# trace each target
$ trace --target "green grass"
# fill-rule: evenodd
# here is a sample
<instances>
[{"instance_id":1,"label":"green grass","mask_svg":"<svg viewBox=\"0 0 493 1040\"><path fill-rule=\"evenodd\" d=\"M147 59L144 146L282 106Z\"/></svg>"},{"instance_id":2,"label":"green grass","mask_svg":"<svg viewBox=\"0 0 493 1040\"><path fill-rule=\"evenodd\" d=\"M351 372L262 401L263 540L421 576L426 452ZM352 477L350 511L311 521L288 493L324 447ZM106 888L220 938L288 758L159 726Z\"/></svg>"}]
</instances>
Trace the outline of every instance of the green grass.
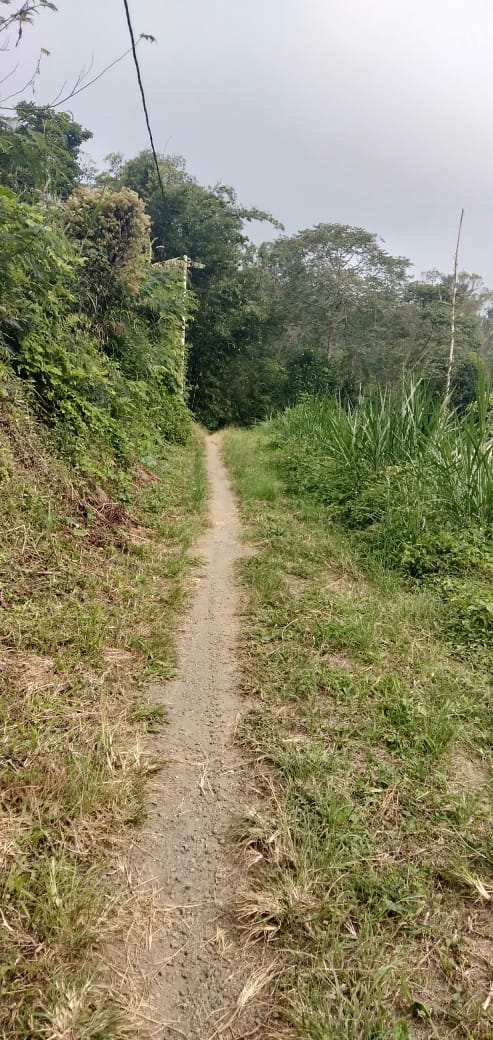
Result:
<instances>
[{"instance_id":1,"label":"green grass","mask_svg":"<svg viewBox=\"0 0 493 1040\"><path fill-rule=\"evenodd\" d=\"M243 650L246 692L252 700L239 737L255 758L263 797L259 809L240 823L238 838L251 854L250 886L239 906L239 918L249 939L265 944L278 965L277 1012L289 1035L307 1040L397 1040L430 1037L492 1040L490 900L493 896L493 847L491 841L492 747L491 688L487 649L473 661L459 655L446 634L447 606L433 585L406 584L368 552L361 534L346 534L309 492L295 495L284 492L272 444L272 427L225 433L225 458L241 498L248 538L257 553L242 562L242 579L249 594Z\"/></svg>"},{"instance_id":2,"label":"green grass","mask_svg":"<svg viewBox=\"0 0 493 1040\"><path fill-rule=\"evenodd\" d=\"M493 573L492 533L493 529L493 471L491 463L493 436L492 401L485 386L480 384L476 403L462 418L450 411L418 385L409 384L390 394L382 391L350 409L331 399L309 400L285 412L271 423L272 441L278 471L289 489L328 507L346 527L365 531L368 548L384 562L417 577L486 570L485 599L493 605L486 592Z\"/></svg>"},{"instance_id":3,"label":"green grass","mask_svg":"<svg viewBox=\"0 0 493 1040\"><path fill-rule=\"evenodd\" d=\"M4 1040L121 1040L131 1027L124 1010L128 994L102 975L101 950L133 914L128 891L118 883L115 858L130 842L130 829L144 817L146 780L158 766L145 750L145 735L165 721L162 710L152 702L152 682L172 673L174 665L173 623L184 598L191 549L202 521L205 480L201 445L197 440L184 447L170 446L150 471L137 466L124 506L53 458L46 438L24 411L3 404L0 429L0 675L3 693L0 702L0 1034Z\"/></svg>"}]
</instances>

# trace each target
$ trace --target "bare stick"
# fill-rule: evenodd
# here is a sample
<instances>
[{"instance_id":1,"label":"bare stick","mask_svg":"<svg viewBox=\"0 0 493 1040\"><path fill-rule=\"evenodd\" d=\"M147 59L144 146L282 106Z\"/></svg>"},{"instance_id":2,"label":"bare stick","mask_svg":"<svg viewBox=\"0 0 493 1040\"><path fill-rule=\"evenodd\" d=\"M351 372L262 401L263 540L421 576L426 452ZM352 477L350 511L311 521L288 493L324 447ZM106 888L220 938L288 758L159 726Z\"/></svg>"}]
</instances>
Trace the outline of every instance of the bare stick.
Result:
<instances>
[{"instance_id":1,"label":"bare stick","mask_svg":"<svg viewBox=\"0 0 493 1040\"><path fill-rule=\"evenodd\" d=\"M2 98L2 103L0 104L0 108L5 109L15 109L15 106L8 106L4 104L4 102L18 96L26 91L32 85L33 89L34 94L34 85L36 78L40 76L41 70L41 63L45 55L47 56L49 52L44 48L42 48L38 57L35 68L29 79L22 88Z\"/></svg>"},{"instance_id":2,"label":"bare stick","mask_svg":"<svg viewBox=\"0 0 493 1040\"><path fill-rule=\"evenodd\" d=\"M101 70L98 74L86 82L87 78L90 73L93 62L92 58L88 68L82 68L78 74L77 78L72 88L65 96L61 97L66 85L66 80L62 85L55 98L44 107L51 109L58 108L83 91L89 88L131 53L131 48L129 48ZM13 94L6 96L0 104L0 109L15 111L16 105L8 105L3 103L24 92L30 85L34 83L35 77L40 75L40 58L35 70L25 86ZM141 36L136 45L140 42Z\"/></svg>"},{"instance_id":3,"label":"bare stick","mask_svg":"<svg viewBox=\"0 0 493 1040\"><path fill-rule=\"evenodd\" d=\"M445 404L449 400L455 349L456 302L457 296L458 274L458 261L461 233L464 214L464 209L462 208L460 216L457 239L454 261L454 271L452 293L451 318L450 341L449 359L448 360L446 385L445 394Z\"/></svg>"},{"instance_id":4,"label":"bare stick","mask_svg":"<svg viewBox=\"0 0 493 1040\"><path fill-rule=\"evenodd\" d=\"M59 96L51 103L50 107L58 107L88 88L95 83L114 67L131 53L131 47L106 66L94 77L87 82L83 82L89 74L92 62L88 70L82 70L73 88L65 97L59 98Z\"/></svg>"}]
</instances>

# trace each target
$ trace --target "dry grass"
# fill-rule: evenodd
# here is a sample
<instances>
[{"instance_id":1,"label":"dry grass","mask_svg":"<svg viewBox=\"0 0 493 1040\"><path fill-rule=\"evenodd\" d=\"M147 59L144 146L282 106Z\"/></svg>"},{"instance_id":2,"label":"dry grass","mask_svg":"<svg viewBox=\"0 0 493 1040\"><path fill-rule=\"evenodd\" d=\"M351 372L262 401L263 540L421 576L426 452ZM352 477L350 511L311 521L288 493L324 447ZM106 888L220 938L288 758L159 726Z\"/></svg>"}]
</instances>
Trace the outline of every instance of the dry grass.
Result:
<instances>
[{"instance_id":1,"label":"dry grass","mask_svg":"<svg viewBox=\"0 0 493 1040\"><path fill-rule=\"evenodd\" d=\"M478 793L484 788L490 777L490 769L486 761L471 757L467 753L467 749L458 747L451 750L448 774L448 783L451 790L454 794Z\"/></svg>"},{"instance_id":2,"label":"dry grass","mask_svg":"<svg viewBox=\"0 0 493 1040\"><path fill-rule=\"evenodd\" d=\"M23 409L2 404L0 420L0 686L0 971L1 975L0 1034L4 1040L123 1040L143 1012L129 969L122 970L108 953L130 929L144 940L156 922L152 891L136 892L129 883L122 865L133 827L144 817L146 783L158 767L146 751L146 731L163 721L151 698L152 683L171 673L174 663L172 624L183 597L190 550L200 523L204 481L199 447L171 448L153 475L140 468L123 504L102 489L83 481L50 454L48 443Z\"/></svg>"},{"instance_id":3,"label":"dry grass","mask_svg":"<svg viewBox=\"0 0 493 1040\"><path fill-rule=\"evenodd\" d=\"M238 996L235 1006L232 1011L224 1014L208 1040L214 1040L226 1034L232 1035L232 1029L239 1018L244 1015L245 1009L252 1005L258 1007L260 995L268 989L270 1005L272 1003L275 983L279 975L279 965L274 961L269 964L260 966L251 973ZM257 1035L263 1026L255 1026L253 1030L242 1034L244 1039Z\"/></svg>"}]
</instances>

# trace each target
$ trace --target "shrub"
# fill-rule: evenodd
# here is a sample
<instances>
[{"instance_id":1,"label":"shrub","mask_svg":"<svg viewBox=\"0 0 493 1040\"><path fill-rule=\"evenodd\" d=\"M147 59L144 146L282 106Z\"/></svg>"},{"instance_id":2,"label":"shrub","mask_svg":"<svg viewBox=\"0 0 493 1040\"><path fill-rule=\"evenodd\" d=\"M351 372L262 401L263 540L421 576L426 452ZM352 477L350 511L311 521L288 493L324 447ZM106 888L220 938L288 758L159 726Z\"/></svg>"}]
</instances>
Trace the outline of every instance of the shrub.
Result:
<instances>
[{"instance_id":1,"label":"shrub","mask_svg":"<svg viewBox=\"0 0 493 1040\"><path fill-rule=\"evenodd\" d=\"M462 417L446 409L434 396L418 385L403 386L396 394L382 392L354 406L344 406L335 399L306 400L287 411L271 424L271 441L280 474L289 490L329 507L333 516L346 526L363 531L365 548L386 564L414 578L477 573L489 568L493 520L492 409L487 387L479 380L477 399ZM484 600L477 610L474 602L463 616L472 633L490 622Z\"/></svg>"},{"instance_id":2,"label":"shrub","mask_svg":"<svg viewBox=\"0 0 493 1040\"><path fill-rule=\"evenodd\" d=\"M78 246L78 250L84 261L79 277L78 291L83 307L95 315L107 308L110 304L124 300L126 294L136 295L146 275L150 259L149 219L143 202L136 193L127 188L111 193L102 189L95 191L85 188L77 188L66 202L64 211L67 236Z\"/></svg>"},{"instance_id":3,"label":"shrub","mask_svg":"<svg viewBox=\"0 0 493 1040\"><path fill-rule=\"evenodd\" d=\"M289 486L326 504L347 505L345 520L360 526L380 519L390 509L408 516L406 522L417 531L432 520L460 530L464 523L490 531L493 525L493 482L492 451L493 437L489 417L489 398L485 387L480 387L475 407L463 418L446 411L436 399L418 386L412 384L393 394L381 392L351 408L331 399L306 401L286 411L273 425L273 443L279 468Z\"/></svg>"},{"instance_id":4,"label":"shrub","mask_svg":"<svg viewBox=\"0 0 493 1040\"><path fill-rule=\"evenodd\" d=\"M58 204L45 209L19 202L10 190L0 189L0 346L13 371L25 382L33 408L52 431L59 449L84 468L100 475L115 475L117 467L127 467L136 456L154 454L166 440L186 441L192 425L182 396L183 353L181 343L183 292L180 277L175 271L151 266L148 250L148 223L141 201L128 189L108 197L81 189L68 200L66 213L76 244L70 242L61 228L63 212Z\"/></svg>"}]
</instances>

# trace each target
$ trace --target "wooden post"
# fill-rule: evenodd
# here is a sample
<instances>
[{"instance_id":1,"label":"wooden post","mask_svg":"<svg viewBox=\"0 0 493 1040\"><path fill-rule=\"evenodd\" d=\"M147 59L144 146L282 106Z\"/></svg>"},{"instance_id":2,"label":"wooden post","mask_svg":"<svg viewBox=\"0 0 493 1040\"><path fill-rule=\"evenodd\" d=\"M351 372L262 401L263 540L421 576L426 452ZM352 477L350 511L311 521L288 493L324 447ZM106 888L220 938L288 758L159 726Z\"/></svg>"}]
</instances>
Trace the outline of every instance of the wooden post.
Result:
<instances>
[{"instance_id":1,"label":"wooden post","mask_svg":"<svg viewBox=\"0 0 493 1040\"><path fill-rule=\"evenodd\" d=\"M456 305L458 277L458 261L461 233L464 214L464 209L462 209L460 216L457 239L454 261L454 271L452 291L451 312L450 345L447 372L445 395L444 403L448 404L450 393L453 364L454 360L455 346Z\"/></svg>"}]
</instances>

